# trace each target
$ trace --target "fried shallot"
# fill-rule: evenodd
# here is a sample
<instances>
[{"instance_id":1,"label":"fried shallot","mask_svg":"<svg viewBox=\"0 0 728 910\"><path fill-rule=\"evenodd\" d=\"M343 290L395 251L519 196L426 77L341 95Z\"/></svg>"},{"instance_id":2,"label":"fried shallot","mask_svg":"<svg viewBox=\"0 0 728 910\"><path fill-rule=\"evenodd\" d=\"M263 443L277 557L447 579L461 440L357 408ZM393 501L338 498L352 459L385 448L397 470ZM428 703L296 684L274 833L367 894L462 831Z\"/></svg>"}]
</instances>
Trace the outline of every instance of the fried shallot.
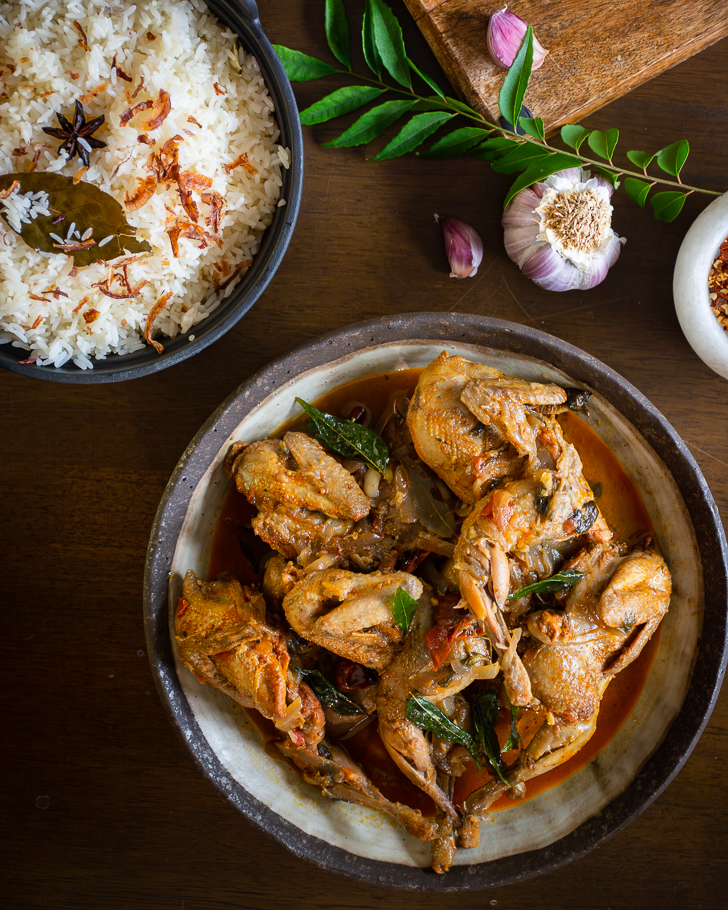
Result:
<instances>
[{"instance_id":1,"label":"fried shallot","mask_svg":"<svg viewBox=\"0 0 728 910\"><path fill-rule=\"evenodd\" d=\"M87 239L89 240L69 243L54 243L53 246L64 252L84 251L89 249L96 245L96 241L92 239Z\"/></svg>"},{"instance_id":2,"label":"fried shallot","mask_svg":"<svg viewBox=\"0 0 728 910\"><path fill-rule=\"evenodd\" d=\"M114 299L123 299L134 298L138 296L145 285L148 283L146 279L142 280L137 287L118 294L111 291L109 284L109 279L91 285L93 287L97 287L104 295Z\"/></svg>"},{"instance_id":3,"label":"fried shallot","mask_svg":"<svg viewBox=\"0 0 728 910\"><path fill-rule=\"evenodd\" d=\"M111 69L116 71L117 77L129 83L133 83L133 78L125 72L117 60L117 54L114 54L112 61L112 65Z\"/></svg>"},{"instance_id":4,"label":"fried shallot","mask_svg":"<svg viewBox=\"0 0 728 910\"><path fill-rule=\"evenodd\" d=\"M152 338L153 324L157 317L161 313L169 299L172 297L172 292L168 292L159 298L151 309L147 319L145 331L145 337L148 343L152 345L159 354L163 353L163 345L156 341Z\"/></svg>"},{"instance_id":5,"label":"fried shallot","mask_svg":"<svg viewBox=\"0 0 728 910\"><path fill-rule=\"evenodd\" d=\"M79 100L83 105L87 105L91 103L97 95L106 90L108 86L106 82L103 82L85 94L80 96Z\"/></svg>"},{"instance_id":6,"label":"fried shallot","mask_svg":"<svg viewBox=\"0 0 728 910\"><path fill-rule=\"evenodd\" d=\"M257 170L249 161L247 153L242 153L229 165L223 165L224 170L228 174L234 169L241 166L249 173L253 176L259 172Z\"/></svg>"},{"instance_id":7,"label":"fried shallot","mask_svg":"<svg viewBox=\"0 0 728 910\"><path fill-rule=\"evenodd\" d=\"M137 178L138 184L137 188L130 194L125 194L124 201L124 205L128 211L133 211L137 210L146 204L153 195L157 187L157 176L153 173L144 179Z\"/></svg>"},{"instance_id":8,"label":"fried shallot","mask_svg":"<svg viewBox=\"0 0 728 910\"><path fill-rule=\"evenodd\" d=\"M172 109L170 94L164 90L160 89L157 97L153 103L153 115L141 122L140 130L145 131L151 131L160 127L171 111Z\"/></svg>"},{"instance_id":9,"label":"fried shallot","mask_svg":"<svg viewBox=\"0 0 728 910\"><path fill-rule=\"evenodd\" d=\"M120 116L120 125L122 126L129 122L139 112L148 110L153 107L153 101L148 100L137 103L139 104L122 112Z\"/></svg>"},{"instance_id":10,"label":"fried shallot","mask_svg":"<svg viewBox=\"0 0 728 910\"><path fill-rule=\"evenodd\" d=\"M225 211L225 201L223 196L216 191L211 190L201 193L202 202L206 204L210 207L210 214L205 218L205 222L211 229L214 234L219 234L222 221Z\"/></svg>"},{"instance_id":11,"label":"fried shallot","mask_svg":"<svg viewBox=\"0 0 728 910\"><path fill-rule=\"evenodd\" d=\"M74 20L72 23L81 36L77 42L78 46L82 47L84 50L88 51L92 50L88 44L86 33L78 21Z\"/></svg>"},{"instance_id":12,"label":"fried shallot","mask_svg":"<svg viewBox=\"0 0 728 910\"><path fill-rule=\"evenodd\" d=\"M6 191L0 192L0 199L5 199L9 197L13 193L15 189L19 188L20 184L18 180L14 180L10 186Z\"/></svg>"},{"instance_id":13,"label":"fried shallot","mask_svg":"<svg viewBox=\"0 0 728 910\"><path fill-rule=\"evenodd\" d=\"M178 177L178 184L181 201L186 213L193 222L197 223L199 219L199 211L195 202L191 194L193 190L208 190L212 185L212 179L192 171L182 171Z\"/></svg>"}]
</instances>

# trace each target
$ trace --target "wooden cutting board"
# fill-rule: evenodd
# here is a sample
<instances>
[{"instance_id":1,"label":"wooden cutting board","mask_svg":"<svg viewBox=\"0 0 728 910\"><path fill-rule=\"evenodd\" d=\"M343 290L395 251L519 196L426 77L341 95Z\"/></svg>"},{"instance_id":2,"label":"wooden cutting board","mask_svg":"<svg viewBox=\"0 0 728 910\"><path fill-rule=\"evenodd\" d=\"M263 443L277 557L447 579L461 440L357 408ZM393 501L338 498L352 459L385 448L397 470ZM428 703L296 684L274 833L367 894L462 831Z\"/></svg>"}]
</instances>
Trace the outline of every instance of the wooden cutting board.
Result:
<instances>
[{"instance_id":1,"label":"wooden cutting board","mask_svg":"<svg viewBox=\"0 0 728 910\"><path fill-rule=\"evenodd\" d=\"M550 134L566 123L574 123L728 34L728 2L724 0L542 0L513 0L508 8L534 27L534 34L549 53L542 67L531 78L526 103L535 116L542 117ZM497 98L505 71L495 66L488 55L486 37L490 14L504 7L503 0L404 0L451 82L467 103L497 123Z\"/></svg>"}]
</instances>

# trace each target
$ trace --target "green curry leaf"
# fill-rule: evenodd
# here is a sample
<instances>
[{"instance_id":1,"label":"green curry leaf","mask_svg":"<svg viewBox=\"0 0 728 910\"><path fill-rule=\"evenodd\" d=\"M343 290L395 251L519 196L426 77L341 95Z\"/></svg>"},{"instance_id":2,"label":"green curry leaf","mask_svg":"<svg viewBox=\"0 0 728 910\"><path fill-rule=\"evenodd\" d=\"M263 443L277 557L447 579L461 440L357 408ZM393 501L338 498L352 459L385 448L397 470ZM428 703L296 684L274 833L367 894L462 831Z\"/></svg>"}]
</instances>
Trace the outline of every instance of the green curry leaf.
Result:
<instances>
[{"instance_id":1,"label":"green curry leaf","mask_svg":"<svg viewBox=\"0 0 728 910\"><path fill-rule=\"evenodd\" d=\"M299 668L300 672L304 675L308 684L321 703L341 715L348 716L363 715L367 713L363 708L343 693L318 670Z\"/></svg>"},{"instance_id":2,"label":"green curry leaf","mask_svg":"<svg viewBox=\"0 0 728 910\"><path fill-rule=\"evenodd\" d=\"M464 746L473 758L478 769L481 770L481 765L478 753L473 738L466 730L454 723L439 709L425 698L411 695L406 707L405 716L417 726L429 732L433 732L442 739Z\"/></svg>"},{"instance_id":3,"label":"green curry leaf","mask_svg":"<svg viewBox=\"0 0 728 910\"><path fill-rule=\"evenodd\" d=\"M367 10L371 17L374 38L377 50L384 66L395 81L407 88L411 88L410 68L408 62L401 27L396 17L390 8L381 0L371 0Z\"/></svg>"},{"instance_id":4,"label":"green curry leaf","mask_svg":"<svg viewBox=\"0 0 728 910\"><path fill-rule=\"evenodd\" d=\"M548 578L535 583L518 590L508 596L508 600L514 600L519 599L533 593L549 593L562 590L575 584L583 577L583 573L573 569L566 569L553 575Z\"/></svg>"},{"instance_id":5,"label":"green curry leaf","mask_svg":"<svg viewBox=\"0 0 728 910\"><path fill-rule=\"evenodd\" d=\"M345 66L349 69L351 68L351 47L350 28L346 11L342 0L326 0L325 9L325 28L328 44L335 57Z\"/></svg>"},{"instance_id":6,"label":"green curry leaf","mask_svg":"<svg viewBox=\"0 0 728 910\"><path fill-rule=\"evenodd\" d=\"M306 81L327 76L335 73L336 69L329 64L316 58L280 45L272 45L278 56L290 81Z\"/></svg>"},{"instance_id":7,"label":"green curry leaf","mask_svg":"<svg viewBox=\"0 0 728 910\"><path fill-rule=\"evenodd\" d=\"M355 85L340 88L311 105L300 113L301 122L305 125L315 125L343 115L359 108L370 102L383 93L384 89L371 86L361 86Z\"/></svg>"},{"instance_id":8,"label":"green curry leaf","mask_svg":"<svg viewBox=\"0 0 728 910\"><path fill-rule=\"evenodd\" d=\"M509 708L511 716L509 736L501 749L501 753L517 748L524 748L523 740L517 726L517 721L519 714L519 707L509 704Z\"/></svg>"},{"instance_id":9,"label":"green curry leaf","mask_svg":"<svg viewBox=\"0 0 728 910\"><path fill-rule=\"evenodd\" d=\"M498 709L497 696L493 693L484 693L475 697L471 703L471 716L475 733L475 742L479 749L485 754L492 769L502 782L510 785L502 773L501 768L500 755L501 751L495 728L498 721Z\"/></svg>"},{"instance_id":10,"label":"green curry leaf","mask_svg":"<svg viewBox=\"0 0 728 910\"><path fill-rule=\"evenodd\" d=\"M499 94L498 103L500 114L514 129L518 122L531 74L533 61L533 29L528 26L521 46L512 64L507 73Z\"/></svg>"},{"instance_id":11,"label":"green curry leaf","mask_svg":"<svg viewBox=\"0 0 728 910\"><path fill-rule=\"evenodd\" d=\"M407 634L418 605L418 601L413 598L404 588L399 587L392 598L391 609L393 617L403 634Z\"/></svg>"},{"instance_id":12,"label":"green curry leaf","mask_svg":"<svg viewBox=\"0 0 728 910\"><path fill-rule=\"evenodd\" d=\"M309 417L308 430L326 446L344 457L363 461L383 475L390 455L387 444L373 431L353 421L339 418L324 412L300 398L295 399Z\"/></svg>"}]
</instances>

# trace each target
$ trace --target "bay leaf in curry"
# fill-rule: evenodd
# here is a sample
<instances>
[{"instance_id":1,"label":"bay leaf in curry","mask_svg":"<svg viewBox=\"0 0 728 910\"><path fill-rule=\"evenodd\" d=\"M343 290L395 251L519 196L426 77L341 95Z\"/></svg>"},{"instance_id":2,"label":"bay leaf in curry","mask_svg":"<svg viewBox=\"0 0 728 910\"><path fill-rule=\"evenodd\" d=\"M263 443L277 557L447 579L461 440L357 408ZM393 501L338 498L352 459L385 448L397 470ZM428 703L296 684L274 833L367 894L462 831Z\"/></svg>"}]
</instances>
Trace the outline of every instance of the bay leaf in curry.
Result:
<instances>
[{"instance_id":1,"label":"bay leaf in curry","mask_svg":"<svg viewBox=\"0 0 728 910\"><path fill-rule=\"evenodd\" d=\"M87 266L99 260L112 260L126 253L152 252L148 242L135 238L135 228L127 223L122 206L109 194L88 183L74 184L72 177L46 172L30 172L0 175L0 191L8 189L15 180L20 183L19 192L24 194L45 191L48 195L48 208L52 211L50 216L40 215L29 223L23 223L19 234L30 247L40 252L57 254L65 252L57 247L51 234L66 238L69 226L75 222L81 236L91 227L96 245L84 250L68 251L77 267ZM110 235L114 238L100 248L99 242ZM65 220L53 223L62 214Z\"/></svg>"},{"instance_id":2,"label":"bay leaf in curry","mask_svg":"<svg viewBox=\"0 0 728 910\"><path fill-rule=\"evenodd\" d=\"M436 535L446 539L452 537L456 531L455 520L450 510L442 498L434 478L419 464L408 457L403 457L402 464L407 473L410 491L418 519L427 530Z\"/></svg>"}]
</instances>

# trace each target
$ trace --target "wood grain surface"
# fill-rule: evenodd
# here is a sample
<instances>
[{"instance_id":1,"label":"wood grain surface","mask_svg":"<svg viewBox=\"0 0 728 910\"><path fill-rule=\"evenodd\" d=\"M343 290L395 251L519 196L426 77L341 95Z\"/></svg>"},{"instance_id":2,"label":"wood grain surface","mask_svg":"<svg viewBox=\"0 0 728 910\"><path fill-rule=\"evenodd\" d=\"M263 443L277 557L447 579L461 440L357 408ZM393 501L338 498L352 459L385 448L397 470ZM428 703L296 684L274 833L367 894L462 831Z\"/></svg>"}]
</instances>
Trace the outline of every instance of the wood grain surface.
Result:
<instances>
[{"instance_id":1,"label":"wood grain surface","mask_svg":"<svg viewBox=\"0 0 728 910\"><path fill-rule=\"evenodd\" d=\"M522 276L504 253L499 213L510 180L469 157L441 163L409 157L378 164L367 160L372 150L324 150L319 144L338 135L339 123L305 129L306 179L301 215L288 253L266 292L248 315L221 340L191 360L152 376L120 384L72 387L0 373L2 522L3 808L1 906L18 910L168 910L390 908L405 902L409 910L565 910L722 910L726 905L728 870L726 862L728 699L724 691L692 756L664 793L632 824L585 858L540 878L495 890L465 894L399 894L344 879L302 862L240 815L204 780L168 722L152 682L142 621L142 581L149 530L164 487L184 448L215 407L253 372L307 338L358 319L420 310L478 313L537 327L584 349L626 377L664 413L689 446L712 489L724 523L728 517L728 385L697 359L680 331L672 303L672 268L684 234L708 200L693 194L678 221L666 226L617 192L613 225L628 242L605 282L591 291L554 294L540 290ZM686 136L693 148L683 175L690 184L728 190L728 41L723 41L618 100L588 121L597 128L620 127L625 148L658 148ZM322 3L309 0L259 0L261 19L271 40L327 60ZM456 216L476 226L485 243L484 261L475 279L451 281L434 212ZM438 67L401 0L393 0L412 59L430 74ZM295 87L302 108L342 83L335 79ZM357 18L363 5L352 0L346 7Z\"/></svg>"},{"instance_id":2,"label":"wood grain surface","mask_svg":"<svg viewBox=\"0 0 728 910\"><path fill-rule=\"evenodd\" d=\"M549 53L542 67L532 76L527 103L534 115L543 119L549 135L564 124L576 122L728 34L728 17L724 0L594 0L516 0L507 7L533 27L535 36ZM489 57L486 40L489 16L505 6L500 0L404 0L447 75L465 101L497 124L498 120L498 95L505 74Z\"/></svg>"}]
</instances>

